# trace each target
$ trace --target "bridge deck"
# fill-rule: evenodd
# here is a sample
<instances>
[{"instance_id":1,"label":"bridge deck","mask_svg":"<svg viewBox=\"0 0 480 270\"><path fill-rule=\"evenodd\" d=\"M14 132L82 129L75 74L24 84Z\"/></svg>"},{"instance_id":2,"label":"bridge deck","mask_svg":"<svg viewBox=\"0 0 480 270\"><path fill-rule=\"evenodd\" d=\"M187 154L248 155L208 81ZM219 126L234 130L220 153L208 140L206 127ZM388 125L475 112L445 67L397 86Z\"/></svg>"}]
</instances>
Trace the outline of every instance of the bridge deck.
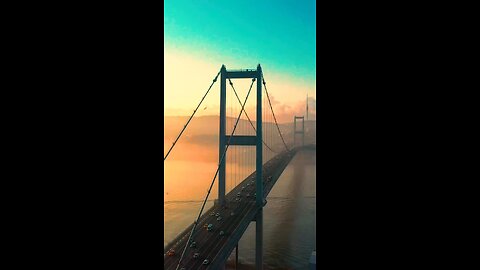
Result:
<instances>
[{"instance_id":1,"label":"bridge deck","mask_svg":"<svg viewBox=\"0 0 480 270\"><path fill-rule=\"evenodd\" d=\"M255 192L255 173L253 173L226 195L226 208L221 208L216 205L200 217L199 223L192 239L196 242L197 246L193 248L188 247L186 251L180 268L191 269L216 269L223 264L230 254L259 209L256 205L253 195ZM291 153L284 152L278 155L263 166L264 199L266 198L277 180L298 149L294 149ZM165 247L164 252L164 269L176 269L180 257L193 226L193 224L175 238L172 242ZM171 248L175 250L175 256L167 256L166 252ZM207 224L213 224L213 230L209 231L203 227ZM201 265L206 258L211 262L207 265ZM222 219L218 222L215 213L219 213ZM194 253L200 253L198 258L193 258ZM237 193L241 191L241 196L237 201ZM224 231L224 235L220 236L220 231ZM230 213L234 213L233 217ZM267 179L271 176L270 180Z\"/></svg>"}]
</instances>

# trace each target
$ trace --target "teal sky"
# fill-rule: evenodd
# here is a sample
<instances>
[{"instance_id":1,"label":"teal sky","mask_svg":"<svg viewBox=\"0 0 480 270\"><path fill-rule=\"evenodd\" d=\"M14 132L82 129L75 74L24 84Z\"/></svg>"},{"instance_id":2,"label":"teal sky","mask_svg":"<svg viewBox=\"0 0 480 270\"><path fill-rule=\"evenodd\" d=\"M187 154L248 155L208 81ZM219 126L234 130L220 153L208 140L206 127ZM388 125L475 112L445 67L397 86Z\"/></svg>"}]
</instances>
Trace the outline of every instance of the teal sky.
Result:
<instances>
[{"instance_id":1,"label":"teal sky","mask_svg":"<svg viewBox=\"0 0 480 270\"><path fill-rule=\"evenodd\" d=\"M310 84L315 82L316 72L316 4L314 0L292 0L288 1L274 0L267 1L257 0L226 1L164 0L164 29L165 47L194 53L212 61L218 61L227 65L227 69L234 68L255 68L257 64L261 63L266 73L271 72Z\"/></svg>"}]
</instances>

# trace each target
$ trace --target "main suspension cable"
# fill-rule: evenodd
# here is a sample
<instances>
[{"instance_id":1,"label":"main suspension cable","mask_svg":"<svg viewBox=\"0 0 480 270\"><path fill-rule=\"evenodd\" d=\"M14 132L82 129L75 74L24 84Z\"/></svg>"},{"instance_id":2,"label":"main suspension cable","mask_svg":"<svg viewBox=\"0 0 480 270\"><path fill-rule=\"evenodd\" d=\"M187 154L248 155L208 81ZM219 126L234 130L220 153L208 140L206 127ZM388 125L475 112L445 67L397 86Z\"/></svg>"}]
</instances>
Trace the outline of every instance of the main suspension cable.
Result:
<instances>
[{"instance_id":1,"label":"main suspension cable","mask_svg":"<svg viewBox=\"0 0 480 270\"><path fill-rule=\"evenodd\" d=\"M221 72L222 71L219 71L213 80L213 81L205 94L198 105L197 106L193 113L188 120L174 142L173 141L172 145L164 158L164 162L166 160L172 150L183 133L187 127L193 117L205 98L208 94L213 85L217 80L218 77Z\"/></svg>"},{"instance_id":2,"label":"main suspension cable","mask_svg":"<svg viewBox=\"0 0 480 270\"><path fill-rule=\"evenodd\" d=\"M220 160L220 161L213 179L209 189L206 197L202 205L201 209L197 218L194 222L194 225L191 232L187 242L181 256L176 268L176 270L178 270L179 267L183 259L184 255L189 243L198 223L198 221L202 213L214 183L224 159L234 133L242 113L244 111L244 107L247 101L252 88L254 81L255 83L255 78L252 78L252 83L245 99L245 100L244 104L243 104L239 115L233 128L232 135L230 136Z\"/></svg>"},{"instance_id":3,"label":"main suspension cable","mask_svg":"<svg viewBox=\"0 0 480 270\"><path fill-rule=\"evenodd\" d=\"M270 106L274 120L281 138L285 147L287 151L290 151L287 146L281 132L276 119L271 103L268 92L266 85L266 82L262 73L262 77L263 83L268 100L268 102Z\"/></svg>"}]
</instances>

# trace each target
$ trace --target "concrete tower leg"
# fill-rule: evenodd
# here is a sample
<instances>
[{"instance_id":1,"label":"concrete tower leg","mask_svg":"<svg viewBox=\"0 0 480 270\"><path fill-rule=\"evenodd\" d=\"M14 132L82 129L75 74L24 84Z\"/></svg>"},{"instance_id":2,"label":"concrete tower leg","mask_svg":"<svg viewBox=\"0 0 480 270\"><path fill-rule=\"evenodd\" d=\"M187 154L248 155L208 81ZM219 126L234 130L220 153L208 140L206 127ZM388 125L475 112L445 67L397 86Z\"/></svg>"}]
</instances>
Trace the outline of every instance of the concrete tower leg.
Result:
<instances>
[{"instance_id":1,"label":"concrete tower leg","mask_svg":"<svg viewBox=\"0 0 480 270\"><path fill-rule=\"evenodd\" d=\"M263 208L264 203L263 180L263 157L262 134L262 70L259 64L257 67L257 131L256 156L256 204L259 209L256 220L256 270L263 270Z\"/></svg>"},{"instance_id":2,"label":"concrete tower leg","mask_svg":"<svg viewBox=\"0 0 480 270\"><path fill-rule=\"evenodd\" d=\"M294 147L296 144L296 117L294 117L294 125L293 126L294 130L293 134L294 138Z\"/></svg>"},{"instance_id":3,"label":"concrete tower leg","mask_svg":"<svg viewBox=\"0 0 480 270\"><path fill-rule=\"evenodd\" d=\"M226 164L226 153L222 161L221 159L225 150L226 146L226 68L223 64L221 69L220 94L220 115L219 146L219 157L220 167L218 175L218 202L220 206L225 206L225 186Z\"/></svg>"}]
</instances>

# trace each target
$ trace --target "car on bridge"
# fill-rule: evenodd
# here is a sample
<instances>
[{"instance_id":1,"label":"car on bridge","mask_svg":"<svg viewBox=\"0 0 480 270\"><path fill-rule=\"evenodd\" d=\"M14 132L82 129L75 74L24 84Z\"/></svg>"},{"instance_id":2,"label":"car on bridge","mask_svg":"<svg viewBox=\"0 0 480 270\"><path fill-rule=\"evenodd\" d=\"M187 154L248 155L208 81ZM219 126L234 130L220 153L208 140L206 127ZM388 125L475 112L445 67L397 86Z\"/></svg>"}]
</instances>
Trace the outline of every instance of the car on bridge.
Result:
<instances>
[{"instance_id":1,"label":"car on bridge","mask_svg":"<svg viewBox=\"0 0 480 270\"><path fill-rule=\"evenodd\" d=\"M199 258L199 253L194 253L193 258L195 259Z\"/></svg>"},{"instance_id":2,"label":"car on bridge","mask_svg":"<svg viewBox=\"0 0 480 270\"><path fill-rule=\"evenodd\" d=\"M218 218L217 216L217 221L221 221L222 218L219 216Z\"/></svg>"},{"instance_id":3,"label":"car on bridge","mask_svg":"<svg viewBox=\"0 0 480 270\"><path fill-rule=\"evenodd\" d=\"M203 261L203 265L208 265L209 264L209 260L207 259L206 259Z\"/></svg>"},{"instance_id":4,"label":"car on bridge","mask_svg":"<svg viewBox=\"0 0 480 270\"><path fill-rule=\"evenodd\" d=\"M195 248L196 247L196 243L197 242L193 241L190 246L190 248Z\"/></svg>"},{"instance_id":5,"label":"car on bridge","mask_svg":"<svg viewBox=\"0 0 480 270\"><path fill-rule=\"evenodd\" d=\"M218 212L214 215L217 217L221 216L220 215L220 213Z\"/></svg>"},{"instance_id":6,"label":"car on bridge","mask_svg":"<svg viewBox=\"0 0 480 270\"><path fill-rule=\"evenodd\" d=\"M213 229L213 224L209 224L207 228L208 231L212 231Z\"/></svg>"},{"instance_id":7,"label":"car on bridge","mask_svg":"<svg viewBox=\"0 0 480 270\"><path fill-rule=\"evenodd\" d=\"M175 254L175 253L174 249L170 249L167 253L167 256L174 256Z\"/></svg>"}]
</instances>

